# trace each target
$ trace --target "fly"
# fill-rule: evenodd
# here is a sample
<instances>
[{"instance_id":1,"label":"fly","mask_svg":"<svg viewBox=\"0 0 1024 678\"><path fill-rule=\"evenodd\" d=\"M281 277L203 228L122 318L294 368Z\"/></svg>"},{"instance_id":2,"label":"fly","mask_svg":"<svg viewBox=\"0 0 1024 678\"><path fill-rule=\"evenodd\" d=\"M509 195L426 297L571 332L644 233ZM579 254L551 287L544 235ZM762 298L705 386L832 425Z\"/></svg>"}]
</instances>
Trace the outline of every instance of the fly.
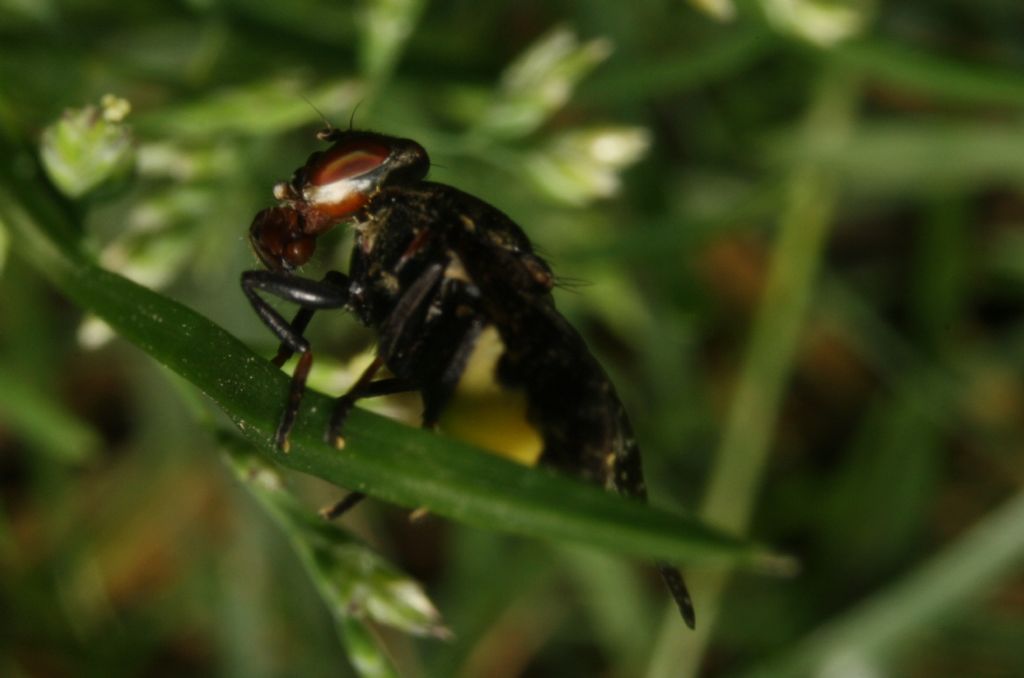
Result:
<instances>
[{"instance_id":1,"label":"fly","mask_svg":"<svg viewBox=\"0 0 1024 678\"><path fill-rule=\"evenodd\" d=\"M422 146L414 141L366 131L327 129L317 135L331 147L313 153L289 180L273 187L278 204L256 214L248 238L265 269L245 271L241 279L242 289L260 318L282 343L272 362L279 366L298 353L287 401L274 437L278 447L286 452L314 355L303 333L316 310L345 309L378 334L377 356L352 387L335 401L326 435L328 444L344 447L343 426L349 410L359 399L411 391L420 392L424 406L421 425L434 430L468 371L485 351L494 358L485 367L502 388L524 395L526 419L538 434L537 454L525 460L549 466L624 495L646 499L639 449L627 416L611 382L578 333L556 309L551 292L554 280L550 267L534 251L524 231L499 209L453 187L425 180L431 161ZM312 257L318 237L340 223L351 223L355 233L348 274L330 271L320 280L305 279L294 272ZM693 604L678 569L661 562L657 566L688 626L695 627ZM300 307L293 320L287 321L260 294L276 296ZM334 512L336 516L362 500L362 493L350 493ZM378 376L384 367L390 376Z\"/></svg>"}]
</instances>

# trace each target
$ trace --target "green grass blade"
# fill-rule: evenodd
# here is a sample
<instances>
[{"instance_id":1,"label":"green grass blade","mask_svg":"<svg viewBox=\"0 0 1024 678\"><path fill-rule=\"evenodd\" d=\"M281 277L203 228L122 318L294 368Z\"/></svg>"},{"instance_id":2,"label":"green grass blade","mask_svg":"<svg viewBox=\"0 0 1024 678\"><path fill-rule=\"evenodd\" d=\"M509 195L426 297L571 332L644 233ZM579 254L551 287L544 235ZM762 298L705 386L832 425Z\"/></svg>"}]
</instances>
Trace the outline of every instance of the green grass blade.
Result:
<instances>
[{"instance_id":1,"label":"green grass blade","mask_svg":"<svg viewBox=\"0 0 1024 678\"><path fill-rule=\"evenodd\" d=\"M0 421L55 460L71 464L81 463L89 460L100 446L100 437L90 426L69 412L35 384L26 383L6 368L0 368Z\"/></svg>"},{"instance_id":2,"label":"green grass blade","mask_svg":"<svg viewBox=\"0 0 1024 678\"><path fill-rule=\"evenodd\" d=\"M357 539L334 524L320 518L291 495L276 468L254 452L248 444L232 433L222 432L219 436L229 466L238 480L286 535L294 551L334 619L339 639L346 648L353 667L365 678L380 678L397 675L381 638L371 632L370 622L388 625L410 634L449 638L451 633L441 623L439 614L418 583L411 580Z\"/></svg>"},{"instance_id":3,"label":"green grass blade","mask_svg":"<svg viewBox=\"0 0 1024 678\"><path fill-rule=\"evenodd\" d=\"M916 638L920 639L925 628L943 616L953 616L960 606L994 587L1000 580L1017 572L1024 561L1024 494L1018 494L983 519L950 546L908 574L905 578L861 604L839 619L820 628L788 654L750 674L756 676L846 675L853 672L883 675L884 671L876 664L884 661Z\"/></svg>"},{"instance_id":4,"label":"green grass blade","mask_svg":"<svg viewBox=\"0 0 1024 678\"><path fill-rule=\"evenodd\" d=\"M897 43L874 39L849 44L834 51L837 60L872 77L877 78L891 85L952 102L980 105L993 105L1024 106L1024 80L1019 71L967 63L961 60L955 60L904 46Z\"/></svg>"},{"instance_id":5,"label":"green grass blade","mask_svg":"<svg viewBox=\"0 0 1024 678\"><path fill-rule=\"evenodd\" d=\"M690 90L730 75L756 61L778 44L767 30L745 28L726 34L706 46L695 50L689 44L676 52L640 63L611 64L581 86L581 99L589 103L607 104L636 101Z\"/></svg>"},{"instance_id":6,"label":"green grass blade","mask_svg":"<svg viewBox=\"0 0 1024 678\"><path fill-rule=\"evenodd\" d=\"M740 533L746 530L753 514L785 386L790 375L801 331L811 299L838 192L836 176L812 161L795 165L773 255L773 261L726 426L703 503L702 514L710 521ZM654 658L647 674L649 678L696 675L718 613L718 602L728 583L727 572L707 572L691 578L697 605L703 604L703 621L694 634L678 639L677 619L668 613ZM842 144L849 132L858 87L847 73L832 71L824 76L801 133L807 142Z\"/></svg>"},{"instance_id":7,"label":"green grass blade","mask_svg":"<svg viewBox=\"0 0 1024 678\"><path fill-rule=\"evenodd\" d=\"M400 678L377 642L371 630L363 623L355 619L345 618L338 625L338 632L339 638L347 650L355 669L362 678Z\"/></svg>"},{"instance_id":8,"label":"green grass blade","mask_svg":"<svg viewBox=\"0 0 1024 678\"><path fill-rule=\"evenodd\" d=\"M365 95L364 85L355 79L339 79L314 87L297 78L277 78L253 82L218 92L193 101L142 112L132 117L132 125L149 137L170 137L176 139L192 137L215 137L234 134L243 135L266 136L313 123L320 119L320 110L330 113L351 110Z\"/></svg>"},{"instance_id":9,"label":"green grass blade","mask_svg":"<svg viewBox=\"0 0 1024 678\"><path fill-rule=\"evenodd\" d=\"M214 323L175 302L94 265L75 247L73 231L36 184L19 181L16 190L0 183L0 219L11 231L16 250L80 306L100 316L124 337L199 388L226 412L247 439L282 465L408 508L420 507L475 526L561 541L571 541L642 557L682 561L697 560L757 564L769 557L762 549L695 521L627 500L545 470L525 468L441 436L407 427L363 411L354 411L346 431L348 444L343 452L321 442L331 404L326 396L309 392L292 437L289 455L275 450L271 438L287 392L288 378Z\"/></svg>"},{"instance_id":10,"label":"green grass blade","mask_svg":"<svg viewBox=\"0 0 1024 678\"><path fill-rule=\"evenodd\" d=\"M801 156L810 161L818 161L837 173L851 193L871 196L875 199L911 195L928 199L955 189L959 191L977 190L984 186L1002 183L1017 185L1024 181L1024 161L1017 150L1024 141L1024 126L1018 120L996 121L951 121L920 115L912 121L867 122L859 126L843 149L796 144L779 154L779 159L790 160Z\"/></svg>"}]
</instances>

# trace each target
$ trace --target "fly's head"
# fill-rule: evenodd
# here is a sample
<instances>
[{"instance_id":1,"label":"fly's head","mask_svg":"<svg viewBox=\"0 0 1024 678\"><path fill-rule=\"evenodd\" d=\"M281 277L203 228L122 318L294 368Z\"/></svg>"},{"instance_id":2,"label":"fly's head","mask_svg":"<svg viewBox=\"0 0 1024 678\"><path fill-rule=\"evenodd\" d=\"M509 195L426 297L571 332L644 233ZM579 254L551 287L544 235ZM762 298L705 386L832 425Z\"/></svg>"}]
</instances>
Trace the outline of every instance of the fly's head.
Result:
<instances>
[{"instance_id":1,"label":"fly's head","mask_svg":"<svg viewBox=\"0 0 1024 678\"><path fill-rule=\"evenodd\" d=\"M315 250L315 236L305 234L303 213L292 206L285 204L261 210L255 217L250 227L249 238L253 249L264 266L271 270L291 270L307 262Z\"/></svg>"},{"instance_id":2,"label":"fly's head","mask_svg":"<svg viewBox=\"0 0 1024 678\"><path fill-rule=\"evenodd\" d=\"M280 204L257 213L250 228L250 241L263 264L273 270L291 270L307 262L313 254L317 237L339 223L356 219L374 194L385 187L407 185L420 181L426 176L430 162L426 150L414 141L372 132L329 128L318 133L318 138L332 144L327 150L314 152L304 165L296 170L290 182L281 182L274 187L274 195Z\"/></svg>"}]
</instances>

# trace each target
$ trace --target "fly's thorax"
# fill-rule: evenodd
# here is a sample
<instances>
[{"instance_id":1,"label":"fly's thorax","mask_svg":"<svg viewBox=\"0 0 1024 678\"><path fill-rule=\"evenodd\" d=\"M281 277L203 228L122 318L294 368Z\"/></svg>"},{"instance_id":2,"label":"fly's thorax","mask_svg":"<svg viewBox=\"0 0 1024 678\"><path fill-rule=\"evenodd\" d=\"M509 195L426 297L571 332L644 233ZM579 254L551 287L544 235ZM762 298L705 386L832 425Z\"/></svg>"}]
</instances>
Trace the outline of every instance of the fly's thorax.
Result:
<instances>
[{"instance_id":1,"label":"fly's thorax","mask_svg":"<svg viewBox=\"0 0 1024 678\"><path fill-rule=\"evenodd\" d=\"M402 259L415 242L419 231L405 222L376 219L372 214L366 219L356 222L354 239L349 268L350 285L358 285L361 291L360 297L354 300L354 308L366 324L379 327L394 310L402 298L431 265L437 264L426 252Z\"/></svg>"},{"instance_id":2,"label":"fly's thorax","mask_svg":"<svg viewBox=\"0 0 1024 678\"><path fill-rule=\"evenodd\" d=\"M353 223L353 229L355 233L354 247L358 249L362 254L368 257L373 255L378 236L387 223L387 212L377 213L368 211L363 213L362 217Z\"/></svg>"}]
</instances>

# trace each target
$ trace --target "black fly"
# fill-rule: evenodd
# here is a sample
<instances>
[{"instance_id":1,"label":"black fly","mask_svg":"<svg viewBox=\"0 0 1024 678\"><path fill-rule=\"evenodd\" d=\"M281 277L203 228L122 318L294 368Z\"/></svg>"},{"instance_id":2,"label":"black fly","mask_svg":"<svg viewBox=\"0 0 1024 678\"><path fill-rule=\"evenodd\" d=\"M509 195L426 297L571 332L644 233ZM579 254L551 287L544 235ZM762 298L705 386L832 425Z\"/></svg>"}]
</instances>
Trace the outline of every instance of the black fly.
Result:
<instances>
[{"instance_id":1,"label":"black fly","mask_svg":"<svg viewBox=\"0 0 1024 678\"><path fill-rule=\"evenodd\" d=\"M274 186L278 205L258 212L249 231L252 246L267 270L243 272L241 286L258 315L283 343L273 361L280 366L298 352L289 398L276 433L276 444L286 452L313 357L303 333L315 310L347 309L378 334L377 356L349 391L337 399L326 436L328 442L342 448L344 420L358 399L407 391L419 391L424 403L422 426L434 429L482 345L498 346L487 369L503 388L524 394L526 419L540 437L534 460L630 497L646 498L639 450L626 414L611 383L581 337L556 309L551 293L555 278L517 224L493 206L450 186L424 181L430 164L426 151L417 142L364 131L327 129L318 136L333 145L312 155L288 182ZM355 235L348 275L332 271L319 281L298 277L292 270L311 259L318 236L344 221L353 224ZM694 607L678 570L666 564L657 565L688 626L694 627ZM301 308L291 323L259 296L261 292L295 303ZM337 509L337 514L357 503L363 495L352 492ZM383 367L391 376L376 378Z\"/></svg>"}]
</instances>

